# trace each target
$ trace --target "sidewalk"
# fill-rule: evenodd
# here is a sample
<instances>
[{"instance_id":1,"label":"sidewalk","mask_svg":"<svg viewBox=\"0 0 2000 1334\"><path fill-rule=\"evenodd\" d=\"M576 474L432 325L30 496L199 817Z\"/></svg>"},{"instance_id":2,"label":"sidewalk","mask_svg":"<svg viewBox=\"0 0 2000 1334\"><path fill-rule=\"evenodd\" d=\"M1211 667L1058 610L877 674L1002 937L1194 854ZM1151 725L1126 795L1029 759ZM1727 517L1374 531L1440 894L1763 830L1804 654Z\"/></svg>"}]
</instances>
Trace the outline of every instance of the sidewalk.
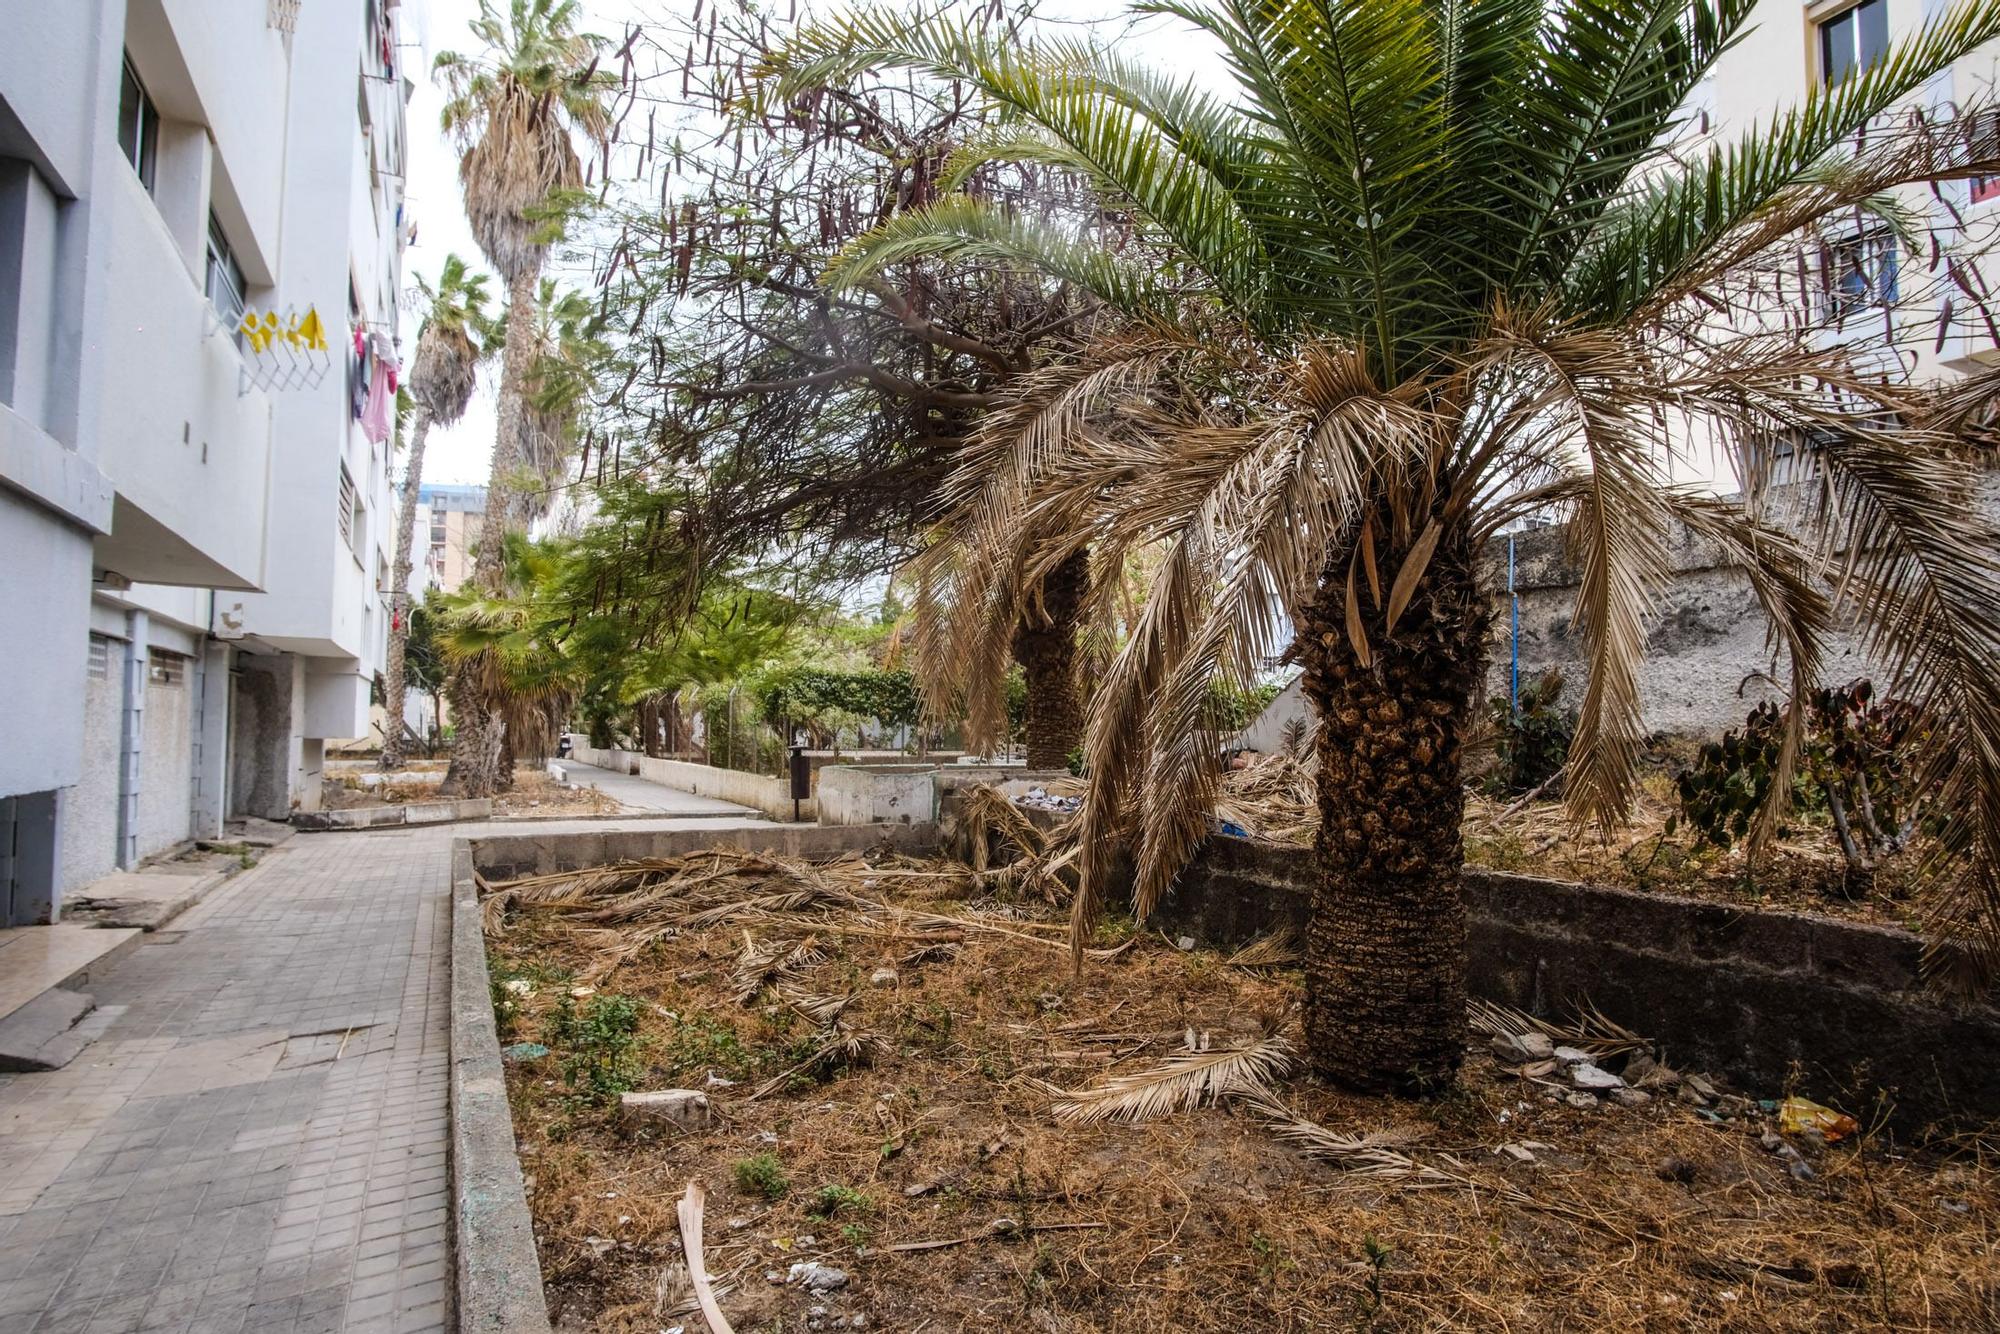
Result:
<instances>
[{"instance_id":1,"label":"sidewalk","mask_svg":"<svg viewBox=\"0 0 2000 1334\"><path fill-rule=\"evenodd\" d=\"M678 815L738 815L762 820L764 816L754 809L719 799L700 796L637 776L617 773L575 760L565 759L553 762L564 771L568 782L596 787L634 812Z\"/></svg>"},{"instance_id":2,"label":"sidewalk","mask_svg":"<svg viewBox=\"0 0 2000 1334\"><path fill-rule=\"evenodd\" d=\"M448 1328L447 1130L450 845L471 831L559 833L659 826L658 818L308 835L295 839L122 957L89 986L111 1023L101 1038L61 1071L0 1076L0 1331L430 1331Z\"/></svg>"}]
</instances>

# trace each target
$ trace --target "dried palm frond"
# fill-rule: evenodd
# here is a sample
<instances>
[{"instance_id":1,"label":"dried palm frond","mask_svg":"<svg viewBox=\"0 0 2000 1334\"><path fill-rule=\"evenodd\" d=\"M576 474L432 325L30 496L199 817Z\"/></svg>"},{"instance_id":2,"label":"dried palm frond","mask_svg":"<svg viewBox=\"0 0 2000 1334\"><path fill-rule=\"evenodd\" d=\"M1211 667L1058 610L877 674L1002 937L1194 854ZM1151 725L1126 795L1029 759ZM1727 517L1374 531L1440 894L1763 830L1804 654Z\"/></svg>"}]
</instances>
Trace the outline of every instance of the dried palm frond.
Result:
<instances>
[{"instance_id":1,"label":"dried palm frond","mask_svg":"<svg viewBox=\"0 0 2000 1334\"><path fill-rule=\"evenodd\" d=\"M1307 1155L1353 1173L1403 1179L1414 1185L1437 1186L1459 1184L1463 1179L1420 1162L1398 1150L1421 1136L1409 1131L1379 1131L1358 1135L1342 1135L1296 1114L1267 1089L1254 1089L1230 1094L1231 1101L1251 1111L1278 1139Z\"/></svg>"},{"instance_id":2,"label":"dried palm frond","mask_svg":"<svg viewBox=\"0 0 2000 1334\"><path fill-rule=\"evenodd\" d=\"M1055 1091L1052 1110L1057 1121L1087 1126L1105 1121L1143 1121L1214 1102L1229 1095L1260 1091L1291 1068L1295 1058L1293 1045L1284 1037L1268 1037L1245 1047L1183 1054L1151 1070L1118 1076L1097 1087L1078 1091Z\"/></svg>"},{"instance_id":3,"label":"dried palm frond","mask_svg":"<svg viewBox=\"0 0 2000 1334\"><path fill-rule=\"evenodd\" d=\"M1284 926L1247 944L1228 957L1224 962L1230 966L1248 969L1281 968L1297 963L1300 957L1299 946L1295 935L1289 926Z\"/></svg>"},{"instance_id":4,"label":"dried palm frond","mask_svg":"<svg viewBox=\"0 0 2000 1334\"><path fill-rule=\"evenodd\" d=\"M1507 1036L1531 1033L1542 1033L1554 1042L1599 1056L1609 1056L1638 1051L1650 1051L1653 1043L1611 1020L1586 1001L1579 1005L1572 1023L1566 1026L1539 1019L1515 1008L1476 998L1467 1003L1468 1024L1474 1031L1487 1036Z\"/></svg>"},{"instance_id":5,"label":"dried palm frond","mask_svg":"<svg viewBox=\"0 0 2000 1334\"><path fill-rule=\"evenodd\" d=\"M748 1004L767 986L783 983L791 974L819 965L826 957L810 937L796 942L755 940L746 929L743 946L733 970L735 985L734 999L740 1004Z\"/></svg>"},{"instance_id":6,"label":"dried palm frond","mask_svg":"<svg viewBox=\"0 0 2000 1334\"><path fill-rule=\"evenodd\" d=\"M832 1025L855 998L851 995L835 996L814 993L795 986L781 984L775 989L778 998L816 1025L823 1027Z\"/></svg>"}]
</instances>

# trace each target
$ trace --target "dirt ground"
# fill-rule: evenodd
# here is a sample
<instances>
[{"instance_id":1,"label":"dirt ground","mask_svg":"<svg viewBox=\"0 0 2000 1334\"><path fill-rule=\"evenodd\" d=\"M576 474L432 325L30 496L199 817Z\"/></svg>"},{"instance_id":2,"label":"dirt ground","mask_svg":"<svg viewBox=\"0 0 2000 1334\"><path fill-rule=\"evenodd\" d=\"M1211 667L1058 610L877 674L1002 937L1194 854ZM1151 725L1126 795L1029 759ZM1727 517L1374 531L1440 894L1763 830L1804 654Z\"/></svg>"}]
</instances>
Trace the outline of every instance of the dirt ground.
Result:
<instances>
[{"instance_id":1,"label":"dirt ground","mask_svg":"<svg viewBox=\"0 0 2000 1334\"><path fill-rule=\"evenodd\" d=\"M514 786L493 800L496 816L563 816L615 814L624 809L615 799L592 787L563 787L540 766L520 765L516 769ZM364 787L347 774L329 773L324 786L324 802L332 810L441 800L436 783L392 783ZM442 773L445 765L439 760L435 771ZM424 764L411 765L413 771L423 770Z\"/></svg>"},{"instance_id":2,"label":"dirt ground","mask_svg":"<svg viewBox=\"0 0 2000 1334\"><path fill-rule=\"evenodd\" d=\"M706 1188L705 1265L738 1332L842 1329L1092 1331L2000 1328L2000 1183L1992 1141L1972 1137L1911 1146L1867 1127L1831 1145L1810 1134L1771 1140L1770 1088L1713 1097L1657 1073L1646 1105L1573 1107L1555 1081L1503 1066L1480 1040L1455 1091L1424 1103L1343 1095L1293 1072L1270 1083L1288 1110L1341 1137L1382 1131L1381 1145L1313 1157L1235 1099L1137 1123L1058 1123L1054 1094L1154 1070L1192 1047L1213 1051L1296 1032L1301 979L1293 967L1251 969L1112 923L1095 943L1122 951L1071 972L1055 906L996 897L962 867L890 861L748 875L694 857L618 884L545 883L487 907L501 1042L547 1044L514 1048L507 1073L551 1311L559 1330L703 1331L688 1285L674 1209L690 1179ZM689 1132L622 1126L609 1106L625 1086L706 1090L719 1124ZM837 1267L846 1281L816 1294L793 1265ZM620 1045L619 1008L636 1015L636 1047ZM808 1017L846 999L833 1029Z\"/></svg>"}]
</instances>

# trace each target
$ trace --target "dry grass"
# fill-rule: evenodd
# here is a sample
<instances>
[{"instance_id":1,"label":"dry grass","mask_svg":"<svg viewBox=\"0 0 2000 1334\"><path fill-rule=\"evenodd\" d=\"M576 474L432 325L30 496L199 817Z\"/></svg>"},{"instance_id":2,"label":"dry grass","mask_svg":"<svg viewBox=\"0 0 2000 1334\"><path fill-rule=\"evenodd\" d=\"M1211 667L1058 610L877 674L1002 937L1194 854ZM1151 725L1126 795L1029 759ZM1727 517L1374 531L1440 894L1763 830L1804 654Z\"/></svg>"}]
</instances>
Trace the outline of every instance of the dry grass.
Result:
<instances>
[{"instance_id":1,"label":"dry grass","mask_svg":"<svg viewBox=\"0 0 2000 1334\"><path fill-rule=\"evenodd\" d=\"M737 1331L801 1330L815 1305L892 1330L1727 1329L1975 1329L2000 1327L2000 1176L1977 1141L1914 1152L1878 1136L1805 1150L1817 1175L1800 1181L1759 1142L1760 1119L1715 1125L1667 1098L1640 1109L1572 1110L1475 1048L1457 1092L1421 1105L1338 1094L1299 1079L1138 1124L1057 1122L1051 1089L1087 1090L1294 1031L1299 976L1267 962L1246 968L1112 925L1098 943L1125 948L1071 975L1054 909L1016 886L996 897L992 870L884 859L804 867L749 853L710 853L607 874L518 885L490 943L497 987L524 980L504 1040L541 1037L559 998L587 985L639 1001L641 1088L710 1087L721 1126L681 1136L623 1130L564 1085L561 1052L509 1067L509 1083L552 1309L560 1326L617 1331L698 1330L675 1215L688 1179L707 1186L706 1265ZM799 1259L819 1259L852 1275L846 1290L819 1298L781 1281ZM844 999L832 1025L810 1015L800 996ZM774 1165L789 1186L774 1200L755 1187ZM1496 1151L1529 1142L1532 1163Z\"/></svg>"},{"instance_id":2,"label":"dry grass","mask_svg":"<svg viewBox=\"0 0 2000 1334\"><path fill-rule=\"evenodd\" d=\"M1495 869L1704 898L1768 908L1781 908L1918 929L1915 873L1924 853L1921 846L1891 860L1870 879L1851 876L1826 826L1799 819L1753 865L1742 846L1725 851L1703 843L1684 829L1669 834L1665 825L1677 809L1670 778L1655 773L1644 780L1630 820L1615 833L1573 829L1559 801L1536 801L1523 805L1479 795L1469 797L1464 831L1467 863Z\"/></svg>"}]
</instances>

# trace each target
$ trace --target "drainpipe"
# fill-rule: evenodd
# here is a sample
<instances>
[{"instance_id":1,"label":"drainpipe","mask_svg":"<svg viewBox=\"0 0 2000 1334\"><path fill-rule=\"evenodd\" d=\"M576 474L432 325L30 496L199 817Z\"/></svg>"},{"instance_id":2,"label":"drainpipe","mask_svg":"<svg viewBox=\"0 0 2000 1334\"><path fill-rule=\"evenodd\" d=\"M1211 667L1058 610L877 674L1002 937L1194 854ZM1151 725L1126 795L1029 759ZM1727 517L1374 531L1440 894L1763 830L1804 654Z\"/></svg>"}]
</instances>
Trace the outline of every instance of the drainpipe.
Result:
<instances>
[{"instance_id":1,"label":"drainpipe","mask_svg":"<svg viewBox=\"0 0 2000 1334\"><path fill-rule=\"evenodd\" d=\"M1508 580L1507 587L1510 599L1511 629L1510 642L1510 710L1518 715L1519 659L1519 600L1516 592L1515 535L1508 534Z\"/></svg>"},{"instance_id":2,"label":"drainpipe","mask_svg":"<svg viewBox=\"0 0 2000 1334\"><path fill-rule=\"evenodd\" d=\"M121 740L118 785L116 862L120 869L131 870L139 860L138 837L140 781L149 662L147 643L149 616L144 610L131 610L126 613L127 652L125 664L120 721Z\"/></svg>"}]
</instances>

